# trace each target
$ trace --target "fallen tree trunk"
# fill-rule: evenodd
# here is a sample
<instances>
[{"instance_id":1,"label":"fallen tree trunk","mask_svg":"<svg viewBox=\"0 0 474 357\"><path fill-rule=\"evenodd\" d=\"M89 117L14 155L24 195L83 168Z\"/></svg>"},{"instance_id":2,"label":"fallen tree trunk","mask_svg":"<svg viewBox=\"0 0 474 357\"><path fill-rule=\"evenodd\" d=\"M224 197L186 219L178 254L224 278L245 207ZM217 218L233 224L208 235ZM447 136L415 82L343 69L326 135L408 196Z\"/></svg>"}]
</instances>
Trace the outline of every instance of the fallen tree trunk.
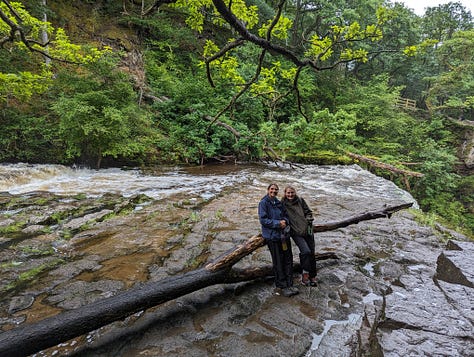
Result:
<instances>
[{"instance_id":1,"label":"fallen tree trunk","mask_svg":"<svg viewBox=\"0 0 474 357\"><path fill-rule=\"evenodd\" d=\"M333 230L340 228L346 227L353 224L356 224L362 221L370 220L380 218L390 218L393 213L397 211L411 207L414 203L406 203L396 206L386 207L381 210L377 211L372 211L357 215L357 216L350 217L342 221L328 222L321 224L317 224L313 225L313 232L323 232Z\"/></svg>"},{"instance_id":2,"label":"fallen tree trunk","mask_svg":"<svg viewBox=\"0 0 474 357\"><path fill-rule=\"evenodd\" d=\"M179 275L169 277L159 281L148 282L108 298L96 301L88 305L53 316L40 321L3 332L0 336L0 356L26 356L58 344L139 312L215 284L234 283L252 280L272 275L272 267L268 266L244 269L231 268L241 259L266 243L261 235L256 235L202 268ZM392 207L388 207L380 211L370 212L341 221L315 225L315 231L320 232L332 230L366 220L384 217L388 217L396 211L410 207L412 203ZM315 255L318 260L333 258L338 258L334 253Z\"/></svg>"},{"instance_id":3,"label":"fallen tree trunk","mask_svg":"<svg viewBox=\"0 0 474 357\"><path fill-rule=\"evenodd\" d=\"M416 177L420 178L424 176L424 174L423 173L406 170L398 168L392 165L380 162L374 159L369 158L364 156L348 152L347 155L352 158L366 163L370 165L375 167L384 169L394 173L399 174Z\"/></svg>"},{"instance_id":4,"label":"fallen tree trunk","mask_svg":"<svg viewBox=\"0 0 474 357\"><path fill-rule=\"evenodd\" d=\"M423 173L406 170L398 168L392 165L383 163L373 159L360 155L349 152L346 154L353 159L363 162L367 164L372 167L380 168L396 174L402 175L405 186L408 191L410 191L410 184L408 178L408 176L420 178L424 176Z\"/></svg>"}]
</instances>

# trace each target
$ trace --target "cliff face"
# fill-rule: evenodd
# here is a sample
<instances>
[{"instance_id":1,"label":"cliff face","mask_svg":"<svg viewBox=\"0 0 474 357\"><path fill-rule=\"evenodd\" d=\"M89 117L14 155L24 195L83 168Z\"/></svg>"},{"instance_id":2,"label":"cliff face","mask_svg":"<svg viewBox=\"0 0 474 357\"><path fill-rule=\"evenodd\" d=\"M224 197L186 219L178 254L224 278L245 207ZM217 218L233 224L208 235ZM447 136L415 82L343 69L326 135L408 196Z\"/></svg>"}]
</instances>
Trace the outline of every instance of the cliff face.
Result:
<instances>
[{"instance_id":1,"label":"cliff face","mask_svg":"<svg viewBox=\"0 0 474 357\"><path fill-rule=\"evenodd\" d=\"M459 139L460 143L458 151L458 154L465 167L460 171L468 175L474 173L474 122L468 121L458 122L459 130Z\"/></svg>"}]
</instances>

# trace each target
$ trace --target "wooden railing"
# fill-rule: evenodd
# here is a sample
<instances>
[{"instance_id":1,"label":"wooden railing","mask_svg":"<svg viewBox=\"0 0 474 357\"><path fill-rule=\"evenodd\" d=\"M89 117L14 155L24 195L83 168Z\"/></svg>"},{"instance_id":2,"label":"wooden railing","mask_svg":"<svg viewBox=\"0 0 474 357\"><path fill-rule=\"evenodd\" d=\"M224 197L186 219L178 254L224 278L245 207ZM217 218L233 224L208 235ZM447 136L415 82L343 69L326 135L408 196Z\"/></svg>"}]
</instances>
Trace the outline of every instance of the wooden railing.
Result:
<instances>
[{"instance_id":1,"label":"wooden railing","mask_svg":"<svg viewBox=\"0 0 474 357\"><path fill-rule=\"evenodd\" d=\"M411 99L400 97L399 97L396 102L396 106L406 109L412 110L416 110L416 101Z\"/></svg>"}]
</instances>

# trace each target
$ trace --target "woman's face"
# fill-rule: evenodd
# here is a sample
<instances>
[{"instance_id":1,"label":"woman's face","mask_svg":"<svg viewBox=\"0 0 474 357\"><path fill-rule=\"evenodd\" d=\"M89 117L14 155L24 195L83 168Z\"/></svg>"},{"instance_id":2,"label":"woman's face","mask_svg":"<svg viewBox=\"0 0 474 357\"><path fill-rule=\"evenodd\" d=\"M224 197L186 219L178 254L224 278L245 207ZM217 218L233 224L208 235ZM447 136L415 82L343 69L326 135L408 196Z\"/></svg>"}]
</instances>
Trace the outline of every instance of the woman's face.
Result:
<instances>
[{"instance_id":1,"label":"woman's face","mask_svg":"<svg viewBox=\"0 0 474 357\"><path fill-rule=\"evenodd\" d=\"M270 198L274 198L278 195L279 189L277 185L271 185L268 189L268 194Z\"/></svg>"},{"instance_id":2,"label":"woman's face","mask_svg":"<svg viewBox=\"0 0 474 357\"><path fill-rule=\"evenodd\" d=\"M293 200L295 198L296 194L295 190L291 188L287 188L284 193L285 197L289 200Z\"/></svg>"}]
</instances>

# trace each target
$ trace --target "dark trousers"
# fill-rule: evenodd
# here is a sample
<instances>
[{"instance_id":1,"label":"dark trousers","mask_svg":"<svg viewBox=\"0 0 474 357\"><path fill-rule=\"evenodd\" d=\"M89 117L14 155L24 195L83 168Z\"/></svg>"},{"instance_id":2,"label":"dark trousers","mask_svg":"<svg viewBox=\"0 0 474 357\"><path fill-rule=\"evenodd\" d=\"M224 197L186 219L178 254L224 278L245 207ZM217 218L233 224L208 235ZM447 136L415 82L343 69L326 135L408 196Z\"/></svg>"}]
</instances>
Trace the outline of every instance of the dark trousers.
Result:
<instances>
[{"instance_id":1,"label":"dark trousers","mask_svg":"<svg viewBox=\"0 0 474 357\"><path fill-rule=\"evenodd\" d=\"M314 235L299 236L297 235L292 237L294 241L298 247L300 252L299 256L302 269L308 271L310 277L315 277L317 273L316 270L315 247Z\"/></svg>"},{"instance_id":2,"label":"dark trousers","mask_svg":"<svg viewBox=\"0 0 474 357\"><path fill-rule=\"evenodd\" d=\"M273 268L275 276L275 286L279 288L284 288L293 286L293 258L291 246L291 240L287 238L287 249L283 251L282 242L280 241L273 241L267 240L267 245L270 251L272 260Z\"/></svg>"}]
</instances>

